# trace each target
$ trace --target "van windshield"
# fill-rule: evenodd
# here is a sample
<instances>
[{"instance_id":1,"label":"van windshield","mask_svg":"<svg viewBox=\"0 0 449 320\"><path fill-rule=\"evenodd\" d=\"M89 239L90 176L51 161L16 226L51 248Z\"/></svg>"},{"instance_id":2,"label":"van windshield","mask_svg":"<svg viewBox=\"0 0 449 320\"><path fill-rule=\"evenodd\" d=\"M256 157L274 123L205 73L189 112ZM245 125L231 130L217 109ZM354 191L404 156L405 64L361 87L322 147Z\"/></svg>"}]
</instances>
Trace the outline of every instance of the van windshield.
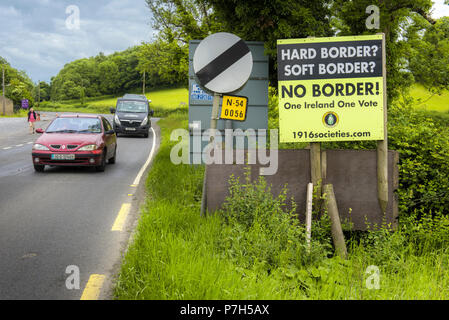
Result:
<instances>
[{"instance_id":1,"label":"van windshield","mask_svg":"<svg viewBox=\"0 0 449 320\"><path fill-rule=\"evenodd\" d=\"M130 101L124 100L122 100L117 102L117 112L121 112L140 113L148 113L148 109L147 104L146 102L138 101L134 101L128 100Z\"/></svg>"}]
</instances>

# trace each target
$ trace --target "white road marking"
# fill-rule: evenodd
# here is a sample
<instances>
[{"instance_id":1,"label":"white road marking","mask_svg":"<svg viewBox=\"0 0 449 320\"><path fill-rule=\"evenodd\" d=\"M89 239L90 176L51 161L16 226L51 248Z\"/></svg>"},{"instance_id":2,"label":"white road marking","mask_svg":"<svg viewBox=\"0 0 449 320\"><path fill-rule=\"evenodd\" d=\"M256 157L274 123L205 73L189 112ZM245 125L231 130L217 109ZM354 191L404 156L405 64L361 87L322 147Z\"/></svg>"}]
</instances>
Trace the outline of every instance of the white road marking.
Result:
<instances>
[{"instance_id":1,"label":"white road marking","mask_svg":"<svg viewBox=\"0 0 449 320\"><path fill-rule=\"evenodd\" d=\"M3 147L2 150L9 150L15 147L22 147L26 145L29 145L35 143L32 141L30 142L25 142L22 144L20 144L12 146L7 147Z\"/></svg>"},{"instance_id":2,"label":"white road marking","mask_svg":"<svg viewBox=\"0 0 449 320\"><path fill-rule=\"evenodd\" d=\"M151 129L153 133L153 145L149 156L146 162L143 166L139 172L132 185L138 185L143 175L143 174L150 163L154 155L156 144L156 134L153 128L151 126Z\"/></svg>"}]
</instances>

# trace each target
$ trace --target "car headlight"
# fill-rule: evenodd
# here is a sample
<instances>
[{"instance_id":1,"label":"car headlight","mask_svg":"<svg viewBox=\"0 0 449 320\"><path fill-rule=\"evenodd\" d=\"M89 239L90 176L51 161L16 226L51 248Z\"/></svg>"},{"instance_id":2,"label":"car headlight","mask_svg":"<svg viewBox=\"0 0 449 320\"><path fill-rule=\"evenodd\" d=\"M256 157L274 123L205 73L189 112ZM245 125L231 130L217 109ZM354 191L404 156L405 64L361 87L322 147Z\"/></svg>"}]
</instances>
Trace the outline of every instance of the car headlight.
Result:
<instances>
[{"instance_id":1,"label":"car headlight","mask_svg":"<svg viewBox=\"0 0 449 320\"><path fill-rule=\"evenodd\" d=\"M147 117L142 121L141 126L145 126L148 122L148 117Z\"/></svg>"},{"instance_id":2,"label":"car headlight","mask_svg":"<svg viewBox=\"0 0 449 320\"><path fill-rule=\"evenodd\" d=\"M40 144L34 144L32 148L34 150L48 151L50 149L44 145Z\"/></svg>"},{"instance_id":3,"label":"car headlight","mask_svg":"<svg viewBox=\"0 0 449 320\"><path fill-rule=\"evenodd\" d=\"M97 145L93 144L89 144L91 145L86 145L80 148L79 151L92 151L97 149L98 148Z\"/></svg>"},{"instance_id":4,"label":"car headlight","mask_svg":"<svg viewBox=\"0 0 449 320\"><path fill-rule=\"evenodd\" d=\"M119 119L117 113L114 117L114 120L116 124L121 125L121 123Z\"/></svg>"}]
</instances>

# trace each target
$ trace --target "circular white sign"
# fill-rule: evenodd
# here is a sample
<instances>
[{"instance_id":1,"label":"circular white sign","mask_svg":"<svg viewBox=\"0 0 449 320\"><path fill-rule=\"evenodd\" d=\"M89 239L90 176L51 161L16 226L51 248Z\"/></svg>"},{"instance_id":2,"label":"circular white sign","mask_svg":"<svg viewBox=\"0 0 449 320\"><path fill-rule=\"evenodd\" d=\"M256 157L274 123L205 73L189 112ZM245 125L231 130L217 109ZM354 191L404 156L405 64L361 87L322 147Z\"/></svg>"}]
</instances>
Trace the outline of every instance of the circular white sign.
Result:
<instances>
[{"instance_id":1,"label":"circular white sign","mask_svg":"<svg viewBox=\"0 0 449 320\"><path fill-rule=\"evenodd\" d=\"M248 80L252 71L253 64L253 60L251 52L245 42L238 37L232 34L223 32L213 34L202 40L196 49L193 59L193 68L200 85L212 92L219 93L230 93L235 91L242 87Z\"/></svg>"}]
</instances>

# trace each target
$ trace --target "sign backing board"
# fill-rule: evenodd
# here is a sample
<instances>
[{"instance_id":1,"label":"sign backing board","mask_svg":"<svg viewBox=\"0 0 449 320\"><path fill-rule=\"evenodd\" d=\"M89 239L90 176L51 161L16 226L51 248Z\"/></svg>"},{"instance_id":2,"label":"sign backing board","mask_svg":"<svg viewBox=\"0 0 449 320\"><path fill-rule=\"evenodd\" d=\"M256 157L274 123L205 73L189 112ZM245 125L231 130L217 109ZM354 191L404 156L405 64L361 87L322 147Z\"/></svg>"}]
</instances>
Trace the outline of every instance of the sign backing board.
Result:
<instances>
[{"instance_id":1,"label":"sign backing board","mask_svg":"<svg viewBox=\"0 0 449 320\"><path fill-rule=\"evenodd\" d=\"M383 64L386 60L382 55L382 34L378 35L278 40L279 119L280 135L280 142L312 142L335 141L384 140L384 83Z\"/></svg>"},{"instance_id":2,"label":"sign backing board","mask_svg":"<svg viewBox=\"0 0 449 320\"><path fill-rule=\"evenodd\" d=\"M222 98L222 105L220 118L225 119L239 121L245 121L247 112L248 101L248 97L234 96L224 95Z\"/></svg>"},{"instance_id":3,"label":"sign backing board","mask_svg":"<svg viewBox=\"0 0 449 320\"><path fill-rule=\"evenodd\" d=\"M247 117L245 121L231 121L232 125L232 129L236 130L240 129L246 131L249 129L259 130L268 128L268 69L268 57L265 53L263 42L245 41L251 52L253 63L251 74L245 85L231 94L234 95L248 97ZM195 52L202 40L189 40L189 47L189 127L196 127L200 129L200 134L210 128L210 123L212 107L212 97L202 99L198 99L197 93L207 93L206 91L198 92L199 84L194 72L193 63ZM202 152L208 143L208 141L202 141L201 146L196 149L195 145L194 130L189 130L190 134L190 140L189 147L191 155L190 163L195 163L196 159L202 159ZM227 120L219 119L217 124L217 128L224 136ZM245 144L248 139L245 138ZM221 112L221 106L219 111Z\"/></svg>"}]
</instances>

